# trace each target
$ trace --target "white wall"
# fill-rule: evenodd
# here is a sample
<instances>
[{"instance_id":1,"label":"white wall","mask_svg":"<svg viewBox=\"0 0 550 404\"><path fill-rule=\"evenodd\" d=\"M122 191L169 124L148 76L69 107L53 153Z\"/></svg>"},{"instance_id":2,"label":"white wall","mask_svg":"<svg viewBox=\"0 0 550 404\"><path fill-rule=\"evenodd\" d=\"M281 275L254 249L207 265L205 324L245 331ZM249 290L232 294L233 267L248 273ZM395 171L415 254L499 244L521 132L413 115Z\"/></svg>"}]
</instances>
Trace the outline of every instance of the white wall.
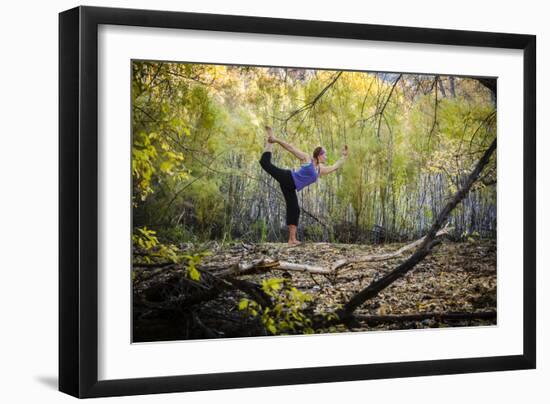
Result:
<instances>
[{"instance_id":1,"label":"white wall","mask_svg":"<svg viewBox=\"0 0 550 404\"><path fill-rule=\"evenodd\" d=\"M57 13L80 3L62 0L55 3L33 1L6 3L2 8L0 82L0 151L1 194L0 203L0 287L1 317L0 340L1 400L8 403L29 402L54 403L70 402L71 398L57 391L57 74ZM550 169L550 160L543 160L542 151L550 146L548 137L541 135L549 132L550 126L543 112L550 110L550 103L544 95L550 90L548 75L538 74L538 222L538 370L358 382L117 398L108 400L119 402L223 402L228 403L304 401L327 403L349 400L419 403L456 403L506 400L540 402L549 395L546 384L550 377L550 368L548 311L550 290L550 277L544 269L549 263L549 236L542 229L550 224L547 211L542 209L550 202L548 188L544 188L545 172ZM236 0L231 1L209 0L187 3L163 0L151 1L91 1L87 5L142 8L280 17L442 28L527 33L538 35L538 73L550 70L549 48L550 32L543 3L530 0L506 4L502 1L470 1L453 2L453 7L444 8L441 1L356 2L345 0L324 3L281 0L271 2Z\"/></svg>"}]
</instances>

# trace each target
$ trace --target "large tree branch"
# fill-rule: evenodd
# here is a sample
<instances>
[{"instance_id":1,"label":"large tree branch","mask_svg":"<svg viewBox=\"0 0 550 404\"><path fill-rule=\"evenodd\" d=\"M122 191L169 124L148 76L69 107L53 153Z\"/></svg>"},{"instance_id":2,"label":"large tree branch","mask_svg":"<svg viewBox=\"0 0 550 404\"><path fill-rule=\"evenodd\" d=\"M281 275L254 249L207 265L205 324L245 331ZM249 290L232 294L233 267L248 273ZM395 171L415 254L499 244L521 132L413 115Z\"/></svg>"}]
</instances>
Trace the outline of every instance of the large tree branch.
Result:
<instances>
[{"instance_id":1,"label":"large tree branch","mask_svg":"<svg viewBox=\"0 0 550 404\"><path fill-rule=\"evenodd\" d=\"M466 180L464 184L440 212L428 233L424 238L413 255L394 270L387 274L383 277L373 282L367 287L354 295L338 314L339 318L344 321L350 318L355 310L368 300L376 296L382 291L411 270L430 253L433 247L440 242L435 239L438 232L446 221L451 212L465 197L496 149L496 137L476 165Z\"/></svg>"}]
</instances>

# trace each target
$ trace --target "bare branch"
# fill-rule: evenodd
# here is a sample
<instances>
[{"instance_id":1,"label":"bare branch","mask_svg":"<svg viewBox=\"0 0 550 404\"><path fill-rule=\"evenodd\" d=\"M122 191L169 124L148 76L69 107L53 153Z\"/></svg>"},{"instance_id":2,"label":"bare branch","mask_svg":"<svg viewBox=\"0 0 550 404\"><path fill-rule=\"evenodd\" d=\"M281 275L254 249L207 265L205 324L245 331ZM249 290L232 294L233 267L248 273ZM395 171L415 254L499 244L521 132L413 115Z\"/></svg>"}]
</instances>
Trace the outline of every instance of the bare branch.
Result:
<instances>
[{"instance_id":1,"label":"bare branch","mask_svg":"<svg viewBox=\"0 0 550 404\"><path fill-rule=\"evenodd\" d=\"M319 100L336 82L339 79L343 72L340 71L335 74L329 84L321 90L321 92L314 97L313 100L307 103L300 108L294 111L284 120L286 124L290 120L295 116L304 111L309 110L314 107Z\"/></svg>"}]
</instances>

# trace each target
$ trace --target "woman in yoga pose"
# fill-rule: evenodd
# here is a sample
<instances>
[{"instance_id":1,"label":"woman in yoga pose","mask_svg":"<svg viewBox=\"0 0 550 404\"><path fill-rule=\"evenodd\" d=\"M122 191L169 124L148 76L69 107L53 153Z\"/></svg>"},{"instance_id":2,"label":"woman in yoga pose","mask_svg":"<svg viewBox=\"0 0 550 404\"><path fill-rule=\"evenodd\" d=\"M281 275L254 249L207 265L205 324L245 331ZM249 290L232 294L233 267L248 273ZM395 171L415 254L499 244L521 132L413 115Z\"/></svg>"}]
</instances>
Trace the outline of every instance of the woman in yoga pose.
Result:
<instances>
[{"instance_id":1,"label":"woman in yoga pose","mask_svg":"<svg viewBox=\"0 0 550 404\"><path fill-rule=\"evenodd\" d=\"M279 182L286 204L286 221L289 231L289 235L288 244L291 246L300 244L296 237L298 221L300 213L300 209L298 203L297 192L317 181L319 176L323 176L335 171L343 165L348 155L348 149L347 145L344 146L341 158L334 164L330 166L323 165L326 161L326 152L324 148L320 146L315 148L311 158L308 154L301 151L292 145L281 140L273 136L272 129L266 126L267 138L264 151L259 162L263 169ZM278 144L299 159L302 163L300 169L296 171L277 167L271 163L272 152L274 144Z\"/></svg>"}]
</instances>

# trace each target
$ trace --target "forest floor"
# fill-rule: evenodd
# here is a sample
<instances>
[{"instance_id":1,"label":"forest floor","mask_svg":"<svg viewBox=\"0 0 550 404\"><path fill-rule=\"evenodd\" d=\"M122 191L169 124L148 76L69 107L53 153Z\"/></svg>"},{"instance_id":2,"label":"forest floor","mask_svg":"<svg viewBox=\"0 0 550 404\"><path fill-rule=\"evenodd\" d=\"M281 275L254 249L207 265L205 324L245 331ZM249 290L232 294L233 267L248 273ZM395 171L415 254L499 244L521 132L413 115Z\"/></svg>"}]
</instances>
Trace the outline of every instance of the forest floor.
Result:
<instances>
[{"instance_id":1,"label":"forest floor","mask_svg":"<svg viewBox=\"0 0 550 404\"><path fill-rule=\"evenodd\" d=\"M337 332L496 325L496 315L485 318L442 318L437 316L408 321L403 315L434 313L495 313L497 301L496 240L476 240L468 242L444 242L410 272L356 310L354 314L359 318L382 316L388 321L363 322L348 328L342 325L332 331ZM238 308L239 301L246 295L240 290L235 289L213 294L209 298L191 299L199 293L208 294L207 287L195 285L191 288L182 268L175 265L144 270L134 269L133 342L187 339L219 338L268 335L258 322L246 317ZM209 246L212 254L203 258L199 267L204 274L263 257L295 263L307 264L329 268L335 261L351 256L367 254L378 255L398 250L404 243L373 245L306 243L292 248L283 243L237 244L223 246L213 243ZM270 278L285 278L300 291L311 296L315 313L327 313L346 303L353 295L396 267L412 253L407 253L385 261L356 263L333 275L265 269L238 277L239 279L259 284Z\"/></svg>"}]
</instances>

